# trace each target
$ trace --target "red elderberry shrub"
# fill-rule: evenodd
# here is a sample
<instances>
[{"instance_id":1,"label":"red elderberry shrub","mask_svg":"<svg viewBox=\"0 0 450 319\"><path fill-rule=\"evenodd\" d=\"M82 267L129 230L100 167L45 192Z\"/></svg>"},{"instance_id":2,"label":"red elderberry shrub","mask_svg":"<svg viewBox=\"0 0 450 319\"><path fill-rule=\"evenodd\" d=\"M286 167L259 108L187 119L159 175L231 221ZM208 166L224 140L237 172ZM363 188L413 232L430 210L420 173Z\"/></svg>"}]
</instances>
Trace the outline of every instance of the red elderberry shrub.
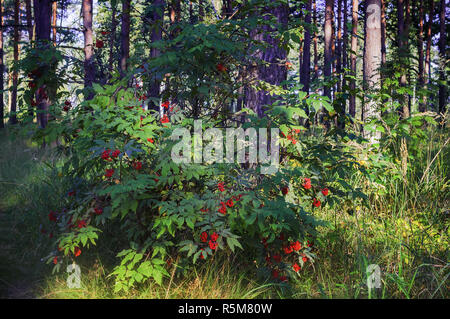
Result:
<instances>
[{"instance_id":1,"label":"red elderberry shrub","mask_svg":"<svg viewBox=\"0 0 450 319\"><path fill-rule=\"evenodd\" d=\"M218 243L211 240L209 242L209 247L211 250L215 250L218 246Z\"/></svg>"},{"instance_id":2,"label":"red elderberry shrub","mask_svg":"<svg viewBox=\"0 0 450 319\"><path fill-rule=\"evenodd\" d=\"M294 271L297 272L302 269L301 268L296 262L293 266L292 266Z\"/></svg>"},{"instance_id":3,"label":"red elderberry shrub","mask_svg":"<svg viewBox=\"0 0 450 319\"><path fill-rule=\"evenodd\" d=\"M133 163L133 168L137 170L141 170L142 168L142 162L138 161L138 162Z\"/></svg>"},{"instance_id":4,"label":"red elderberry shrub","mask_svg":"<svg viewBox=\"0 0 450 319\"><path fill-rule=\"evenodd\" d=\"M53 264L57 265L56 264L58 263L58 259L56 255L53 259Z\"/></svg>"},{"instance_id":5,"label":"red elderberry shrub","mask_svg":"<svg viewBox=\"0 0 450 319\"><path fill-rule=\"evenodd\" d=\"M226 205L229 207L233 207L234 205L234 203L232 199L228 199L230 200L227 200Z\"/></svg>"},{"instance_id":6,"label":"red elderberry shrub","mask_svg":"<svg viewBox=\"0 0 450 319\"><path fill-rule=\"evenodd\" d=\"M211 236L211 238L210 236L211 240L215 242L219 237L219 235L218 234L214 232Z\"/></svg>"},{"instance_id":7,"label":"red elderberry shrub","mask_svg":"<svg viewBox=\"0 0 450 319\"><path fill-rule=\"evenodd\" d=\"M77 226L79 227L77 228L82 228L86 227L86 221L82 220L79 221Z\"/></svg>"},{"instance_id":8,"label":"red elderberry shrub","mask_svg":"<svg viewBox=\"0 0 450 319\"><path fill-rule=\"evenodd\" d=\"M75 247L74 252L74 256L77 257L81 254L81 249L79 247Z\"/></svg>"},{"instance_id":9,"label":"red elderberry shrub","mask_svg":"<svg viewBox=\"0 0 450 319\"><path fill-rule=\"evenodd\" d=\"M312 187L311 184L311 180L309 178L305 178L304 181L304 183L302 185L304 188L308 190L309 189Z\"/></svg>"},{"instance_id":10,"label":"red elderberry shrub","mask_svg":"<svg viewBox=\"0 0 450 319\"><path fill-rule=\"evenodd\" d=\"M205 242L203 243L207 242L208 236L209 235L205 232L202 232L201 236L200 237L201 242Z\"/></svg>"},{"instance_id":11,"label":"red elderberry shrub","mask_svg":"<svg viewBox=\"0 0 450 319\"><path fill-rule=\"evenodd\" d=\"M291 246L287 246L283 248L283 249L285 253L285 254L289 254L293 252L293 248Z\"/></svg>"},{"instance_id":12,"label":"red elderberry shrub","mask_svg":"<svg viewBox=\"0 0 450 319\"><path fill-rule=\"evenodd\" d=\"M96 40L96 47L98 48L102 48L104 46L104 42L101 40Z\"/></svg>"},{"instance_id":13,"label":"red elderberry shrub","mask_svg":"<svg viewBox=\"0 0 450 319\"><path fill-rule=\"evenodd\" d=\"M289 191L289 188L287 187L283 187L281 190L283 195L287 195Z\"/></svg>"},{"instance_id":14,"label":"red elderberry shrub","mask_svg":"<svg viewBox=\"0 0 450 319\"><path fill-rule=\"evenodd\" d=\"M281 262L281 255L277 254L276 254L271 257L277 262Z\"/></svg>"},{"instance_id":15,"label":"red elderberry shrub","mask_svg":"<svg viewBox=\"0 0 450 319\"><path fill-rule=\"evenodd\" d=\"M315 198L314 197L313 204L315 207L320 207L321 203L320 201Z\"/></svg>"},{"instance_id":16,"label":"red elderberry shrub","mask_svg":"<svg viewBox=\"0 0 450 319\"><path fill-rule=\"evenodd\" d=\"M279 274L280 273L276 270L273 270L272 272L272 276L274 279L278 278Z\"/></svg>"},{"instance_id":17,"label":"red elderberry shrub","mask_svg":"<svg viewBox=\"0 0 450 319\"><path fill-rule=\"evenodd\" d=\"M164 123L169 123L170 121L167 115L165 113L161 119L161 123L166 124Z\"/></svg>"},{"instance_id":18,"label":"red elderberry shrub","mask_svg":"<svg viewBox=\"0 0 450 319\"><path fill-rule=\"evenodd\" d=\"M166 109L169 107L170 103L169 101L166 101L162 103L161 106Z\"/></svg>"},{"instance_id":19,"label":"red elderberry shrub","mask_svg":"<svg viewBox=\"0 0 450 319\"><path fill-rule=\"evenodd\" d=\"M113 176L112 175L114 174L114 169L106 169L105 177L109 178Z\"/></svg>"},{"instance_id":20,"label":"red elderberry shrub","mask_svg":"<svg viewBox=\"0 0 450 319\"><path fill-rule=\"evenodd\" d=\"M216 65L216 69L220 72L225 72L227 69L223 64L219 63Z\"/></svg>"},{"instance_id":21,"label":"red elderberry shrub","mask_svg":"<svg viewBox=\"0 0 450 319\"><path fill-rule=\"evenodd\" d=\"M308 260L308 258L306 256L302 258L303 262L305 262L305 264Z\"/></svg>"},{"instance_id":22,"label":"red elderberry shrub","mask_svg":"<svg viewBox=\"0 0 450 319\"><path fill-rule=\"evenodd\" d=\"M218 186L219 191L223 192L224 190L225 192L225 187L223 182L219 182L217 188Z\"/></svg>"},{"instance_id":23,"label":"red elderberry shrub","mask_svg":"<svg viewBox=\"0 0 450 319\"><path fill-rule=\"evenodd\" d=\"M112 154L111 156L114 158L117 158L120 154L121 153L120 150L115 150Z\"/></svg>"},{"instance_id":24,"label":"red elderberry shrub","mask_svg":"<svg viewBox=\"0 0 450 319\"><path fill-rule=\"evenodd\" d=\"M321 191L324 196L327 196L329 192L328 188L323 188Z\"/></svg>"},{"instance_id":25,"label":"red elderberry shrub","mask_svg":"<svg viewBox=\"0 0 450 319\"><path fill-rule=\"evenodd\" d=\"M55 212L53 211L51 211L48 215L49 220L55 222L57 221L57 217Z\"/></svg>"},{"instance_id":26,"label":"red elderberry shrub","mask_svg":"<svg viewBox=\"0 0 450 319\"><path fill-rule=\"evenodd\" d=\"M295 241L297 242L291 244L292 249L295 251L299 251L302 247L300 242L299 241Z\"/></svg>"},{"instance_id":27,"label":"red elderberry shrub","mask_svg":"<svg viewBox=\"0 0 450 319\"><path fill-rule=\"evenodd\" d=\"M94 210L96 215L101 215L103 213L103 209L100 207L96 207Z\"/></svg>"}]
</instances>

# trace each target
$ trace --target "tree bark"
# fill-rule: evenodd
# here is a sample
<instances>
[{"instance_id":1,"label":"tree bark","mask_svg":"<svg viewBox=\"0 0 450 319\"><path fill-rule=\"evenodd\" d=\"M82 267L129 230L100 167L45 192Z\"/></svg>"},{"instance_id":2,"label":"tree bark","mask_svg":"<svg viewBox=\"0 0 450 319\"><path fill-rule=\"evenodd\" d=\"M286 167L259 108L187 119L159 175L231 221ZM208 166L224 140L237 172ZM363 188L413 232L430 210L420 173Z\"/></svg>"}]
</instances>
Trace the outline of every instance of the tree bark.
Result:
<instances>
[{"instance_id":1,"label":"tree bark","mask_svg":"<svg viewBox=\"0 0 450 319\"><path fill-rule=\"evenodd\" d=\"M310 48L311 40L311 36L310 32L309 27L305 30L303 52L303 58L300 70L300 83L303 84L303 91L309 94L310 80L310 60L311 52ZM309 25L311 24L311 9L312 1L308 0L306 6L307 14L305 18L305 23Z\"/></svg>"},{"instance_id":2,"label":"tree bark","mask_svg":"<svg viewBox=\"0 0 450 319\"><path fill-rule=\"evenodd\" d=\"M40 52L50 49L51 17L52 6L51 5L51 0L34 0L34 13L35 23L36 45ZM39 112L37 116L40 127L44 129L47 125L49 118L48 110L50 103L50 99L49 95L51 92L50 86L55 85L55 84L48 81L48 75L46 75L46 80L41 87L37 88L36 97L37 108ZM48 62L42 61L39 67L39 75L36 80L36 81L45 74L50 71L50 65Z\"/></svg>"},{"instance_id":3,"label":"tree bark","mask_svg":"<svg viewBox=\"0 0 450 319\"><path fill-rule=\"evenodd\" d=\"M402 64L402 73L400 77L400 87L406 87L407 83L407 66L408 44L409 22L409 0L397 0L397 7L398 29L398 35L399 57L400 61ZM401 99L401 106L399 111L403 119L409 117L410 112L409 111L408 95L405 93ZM406 16L405 13L405 6L406 8Z\"/></svg>"},{"instance_id":4,"label":"tree bark","mask_svg":"<svg viewBox=\"0 0 450 319\"><path fill-rule=\"evenodd\" d=\"M122 10L121 33L121 52L120 67L120 71L121 77L124 77L127 71L128 67L128 63L130 47L130 12L131 0L122 0Z\"/></svg>"},{"instance_id":5,"label":"tree bark","mask_svg":"<svg viewBox=\"0 0 450 319\"><path fill-rule=\"evenodd\" d=\"M324 52L324 72L325 81L329 81L331 77L332 61L332 30L333 12L334 0L326 0L325 14L324 33L324 39L325 43ZM324 95L328 97L331 101L331 89L327 84L324 88Z\"/></svg>"},{"instance_id":6,"label":"tree bark","mask_svg":"<svg viewBox=\"0 0 450 319\"><path fill-rule=\"evenodd\" d=\"M341 92L342 90L342 84L341 80L342 72L342 1L338 1L338 5L337 10L338 14L337 21L337 36L336 57L336 69L337 75L339 79L337 85L337 92Z\"/></svg>"},{"instance_id":7,"label":"tree bark","mask_svg":"<svg viewBox=\"0 0 450 319\"><path fill-rule=\"evenodd\" d=\"M117 4L115 3L111 3L112 6L111 11L111 31L109 39L109 58L108 62L109 78L110 80L112 78L114 61L114 52L116 33L116 22Z\"/></svg>"},{"instance_id":8,"label":"tree bark","mask_svg":"<svg viewBox=\"0 0 450 319\"><path fill-rule=\"evenodd\" d=\"M28 33L29 40L30 44L33 39L33 26L32 19L33 21L32 13L32 9L31 0L25 0L26 12L27 25Z\"/></svg>"},{"instance_id":9,"label":"tree bark","mask_svg":"<svg viewBox=\"0 0 450 319\"><path fill-rule=\"evenodd\" d=\"M153 0L151 5L152 5L151 15L150 19L152 23L151 36L151 42L154 43L162 40L162 32L164 16L165 6L166 5L164 0ZM158 74L152 70L150 70L150 82L149 89L148 93L150 98L157 98L159 101L160 93L160 88L162 77L162 75ZM151 48L150 53L150 59L157 58L161 54L159 49L155 48ZM155 110L159 112L159 104L154 102L150 99L149 105L149 109Z\"/></svg>"},{"instance_id":10,"label":"tree bark","mask_svg":"<svg viewBox=\"0 0 450 319\"><path fill-rule=\"evenodd\" d=\"M446 51L446 31L445 16L446 0L441 0L440 3L440 16L439 14L440 28L439 50L440 56L440 70L439 75L440 73L439 97L439 113L444 114L446 110L447 95L446 90L446 85L442 82L446 81L445 71L445 67L447 58Z\"/></svg>"},{"instance_id":11,"label":"tree bark","mask_svg":"<svg viewBox=\"0 0 450 319\"><path fill-rule=\"evenodd\" d=\"M20 33L19 29L20 21L19 15L20 11L20 0L14 0L14 21L15 27L14 25L13 47L13 51L14 67L12 71L12 82L10 113L11 111L10 120L10 124L17 124L17 118L16 114L17 110L17 97L18 77L17 64L19 60L19 49Z\"/></svg>"},{"instance_id":12,"label":"tree bark","mask_svg":"<svg viewBox=\"0 0 450 319\"><path fill-rule=\"evenodd\" d=\"M84 63L84 87L89 91L95 79L94 51L93 46L93 27L92 29L93 21L93 0L83 0L82 5L83 22L84 32L84 52L85 56ZM88 100L92 98L92 92L88 92L87 92L86 96Z\"/></svg>"},{"instance_id":13,"label":"tree bark","mask_svg":"<svg viewBox=\"0 0 450 319\"><path fill-rule=\"evenodd\" d=\"M356 73L356 62L358 46L357 30L358 24L358 0L352 0L352 28L351 51L351 73L353 78L351 79L350 86L351 91L349 105L349 112L353 119L356 115L356 96L355 92L356 88L356 79L355 81Z\"/></svg>"},{"instance_id":14,"label":"tree bark","mask_svg":"<svg viewBox=\"0 0 450 319\"><path fill-rule=\"evenodd\" d=\"M347 53L348 43L348 28L347 24L348 16L348 0L344 0L344 4L343 27L343 44L342 48L343 52L342 63L343 68L346 69L348 66L348 57ZM343 86L345 86L345 75L343 78Z\"/></svg>"},{"instance_id":15,"label":"tree bark","mask_svg":"<svg viewBox=\"0 0 450 319\"><path fill-rule=\"evenodd\" d=\"M385 1L387 0L381 0L381 50L382 54L381 59L381 64L385 66L386 60L386 52L387 54L386 47L386 8Z\"/></svg>"},{"instance_id":16,"label":"tree bark","mask_svg":"<svg viewBox=\"0 0 450 319\"><path fill-rule=\"evenodd\" d=\"M425 83L424 82L424 50L423 46L424 30L424 5L423 0L420 0L419 7L419 21L418 44L418 85L417 90L419 90L423 88ZM419 112L425 112L425 107L421 100L419 103Z\"/></svg>"},{"instance_id":17,"label":"tree bark","mask_svg":"<svg viewBox=\"0 0 450 319\"><path fill-rule=\"evenodd\" d=\"M318 55L318 37L316 29L317 27L317 15L316 0L313 0L313 23L315 28L314 35L314 40L313 38L314 46L314 79L317 79L319 76Z\"/></svg>"},{"instance_id":18,"label":"tree bark","mask_svg":"<svg viewBox=\"0 0 450 319\"><path fill-rule=\"evenodd\" d=\"M53 44L56 48L57 42L56 43L57 39L56 40L57 33L57 1L55 0L52 4L52 28Z\"/></svg>"},{"instance_id":19,"label":"tree bark","mask_svg":"<svg viewBox=\"0 0 450 319\"><path fill-rule=\"evenodd\" d=\"M426 43L425 62L424 69L424 90L426 93L429 82L430 84L430 79L431 57L432 35L432 28L434 12L434 0L429 0L429 10L427 26L426 34L427 38ZM424 95L422 100L423 104L424 110L427 110L427 95Z\"/></svg>"},{"instance_id":20,"label":"tree bark","mask_svg":"<svg viewBox=\"0 0 450 319\"><path fill-rule=\"evenodd\" d=\"M369 89L371 90L380 88L380 74L379 69L381 62L381 0L367 0L365 8L365 37L364 60L364 81ZM379 116L376 103L373 99L368 99L363 106L363 121L366 122L373 118ZM380 132L372 133L365 131L364 135L373 143L377 142L380 137Z\"/></svg>"},{"instance_id":21,"label":"tree bark","mask_svg":"<svg viewBox=\"0 0 450 319\"><path fill-rule=\"evenodd\" d=\"M0 0L0 128L4 128L4 94L3 96L4 85L3 80L4 82L4 73L3 54L4 56L3 49L3 0Z\"/></svg>"},{"instance_id":22,"label":"tree bark","mask_svg":"<svg viewBox=\"0 0 450 319\"><path fill-rule=\"evenodd\" d=\"M269 65L266 66L260 63L254 67L254 64L248 72L252 80L261 80L269 83L273 85L279 85L287 78L287 70L285 65L279 61L285 61L287 57L287 52L283 49L279 47L279 41L271 36L269 32L273 32L277 29L271 26L265 25L257 29L250 32L252 39L258 42L265 42L269 46L262 51L258 51L253 55L259 60ZM267 92L260 90L256 90L248 86L246 93L246 100L247 108L252 109L259 117L263 117L265 110L264 105L271 105L276 98L271 97ZM285 4L279 4L275 7L270 9L266 7L261 10L263 11L257 13L265 20L269 19L266 13L270 13L277 18L278 23L287 28L289 9Z\"/></svg>"}]
</instances>

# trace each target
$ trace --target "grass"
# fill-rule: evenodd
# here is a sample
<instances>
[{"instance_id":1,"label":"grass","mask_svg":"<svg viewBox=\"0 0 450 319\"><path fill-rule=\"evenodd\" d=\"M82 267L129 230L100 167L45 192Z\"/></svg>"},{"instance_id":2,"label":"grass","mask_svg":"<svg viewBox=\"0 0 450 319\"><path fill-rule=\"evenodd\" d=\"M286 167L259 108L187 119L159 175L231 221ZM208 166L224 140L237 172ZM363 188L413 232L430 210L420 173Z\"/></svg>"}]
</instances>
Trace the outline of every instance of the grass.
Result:
<instances>
[{"instance_id":1,"label":"grass","mask_svg":"<svg viewBox=\"0 0 450 319\"><path fill-rule=\"evenodd\" d=\"M51 267L40 260L51 251L51 241L46 234L40 233L40 225L47 217L48 212L55 207L66 190L64 183L53 167L59 165L60 160L47 151L40 150L23 138L18 138L4 130L0 135L0 264L0 296L8 298L211 298L227 299L254 298L449 298L449 261L448 160L449 150L444 138L436 132L430 132L430 140L435 142L426 144L411 162L406 184L400 179L385 179L383 191L378 193L376 187L357 177L351 182L363 184L370 196L370 209L358 207L351 211L347 209L338 210L322 209L317 211L318 217L328 222L328 226L319 229L320 235L315 245L318 249L318 257L316 262L302 270L301 280L289 286L276 284L257 280L252 267L242 263L239 254L232 259L210 260L184 276L175 272L159 286L152 282L140 285L126 293L114 294L114 280L106 275L111 272L115 257L107 243L102 243L79 258L82 284L80 289L69 289L66 283L67 273L51 274ZM366 267L370 264L380 265L382 276L382 288L368 292L366 281Z\"/></svg>"}]
</instances>

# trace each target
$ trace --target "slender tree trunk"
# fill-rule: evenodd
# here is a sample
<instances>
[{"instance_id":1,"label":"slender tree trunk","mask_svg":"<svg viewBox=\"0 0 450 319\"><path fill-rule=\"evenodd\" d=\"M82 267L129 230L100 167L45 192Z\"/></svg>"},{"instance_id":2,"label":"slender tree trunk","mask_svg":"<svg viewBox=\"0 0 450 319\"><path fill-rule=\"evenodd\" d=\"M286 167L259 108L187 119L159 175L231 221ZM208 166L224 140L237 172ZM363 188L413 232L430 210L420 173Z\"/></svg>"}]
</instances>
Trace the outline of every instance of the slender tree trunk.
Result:
<instances>
[{"instance_id":1,"label":"slender tree trunk","mask_svg":"<svg viewBox=\"0 0 450 319\"><path fill-rule=\"evenodd\" d=\"M84 52L85 56L84 65L84 85L87 90L87 99L92 99L92 92L89 92L95 79L94 51L93 46L93 0L83 0L82 5L83 22L84 32Z\"/></svg>"},{"instance_id":2,"label":"slender tree trunk","mask_svg":"<svg viewBox=\"0 0 450 319\"><path fill-rule=\"evenodd\" d=\"M313 23L315 28L314 33L314 40L313 38L314 46L314 79L317 79L319 76L318 55L318 35L316 30L317 26L317 15L316 0L313 0Z\"/></svg>"},{"instance_id":3,"label":"slender tree trunk","mask_svg":"<svg viewBox=\"0 0 450 319\"><path fill-rule=\"evenodd\" d=\"M431 58L432 35L432 29L434 10L434 0L428 0L429 10L427 26L426 34L427 38L426 43L425 62L424 69L424 91L427 92L428 85L430 82L430 78ZM422 99L424 107L424 111L428 110L427 109L427 95L424 95L423 99Z\"/></svg>"},{"instance_id":4,"label":"slender tree trunk","mask_svg":"<svg viewBox=\"0 0 450 319\"><path fill-rule=\"evenodd\" d=\"M12 73L12 81L11 102L10 109L11 113L10 122L12 124L17 124L17 118L16 114L17 110L17 98L18 76L17 65L19 58L19 48L20 34L19 30L20 20L19 16L20 10L20 0L14 0L14 24L15 24L14 28L13 51L14 67Z\"/></svg>"},{"instance_id":5,"label":"slender tree trunk","mask_svg":"<svg viewBox=\"0 0 450 319\"><path fill-rule=\"evenodd\" d=\"M386 47L386 8L385 1L387 0L381 0L381 52L382 50L381 63L383 65L385 65L386 61L386 52L387 54Z\"/></svg>"},{"instance_id":6,"label":"slender tree trunk","mask_svg":"<svg viewBox=\"0 0 450 319\"><path fill-rule=\"evenodd\" d=\"M57 38L56 40L57 32L57 1L55 0L52 4L52 28L53 44L56 48L57 42Z\"/></svg>"},{"instance_id":7,"label":"slender tree trunk","mask_svg":"<svg viewBox=\"0 0 450 319\"><path fill-rule=\"evenodd\" d=\"M334 0L326 0L325 14L324 33L324 39L325 43L324 50L324 72L325 81L329 81L331 76L332 60L332 28L333 12ZM324 88L324 95L328 97L331 101L331 89L327 84Z\"/></svg>"},{"instance_id":8,"label":"slender tree trunk","mask_svg":"<svg viewBox=\"0 0 450 319\"><path fill-rule=\"evenodd\" d=\"M198 3L199 12L198 10L199 20L200 22L204 20L204 7L203 0L199 0Z\"/></svg>"},{"instance_id":9,"label":"slender tree trunk","mask_svg":"<svg viewBox=\"0 0 450 319\"><path fill-rule=\"evenodd\" d=\"M33 26L32 19L33 21L32 12L32 7L31 0L25 0L26 12L27 25L28 33L29 40L30 44L33 39Z\"/></svg>"},{"instance_id":10,"label":"slender tree trunk","mask_svg":"<svg viewBox=\"0 0 450 319\"><path fill-rule=\"evenodd\" d=\"M440 13L439 17L440 23L440 38L439 42L440 64L440 70L439 75L440 73L439 97L439 113L444 114L446 110L447 95L446 90L446 85L442 82L446 81L445 71L445 67L447 58L446 51L446 31L445 16L446 0L440 0Z\"/></svg>"},{"instance_id":11,"label":"slender tree trunk","mask_svg":"<svg viewBox=\"0 0 450 319\"><path fill-rule=\"evenodd\" d=\"M356 73L356 62L358 46L357 30L358 24L358 0L352 0L352 28L351 51L351 68L352 78L350 83L350 87L351 91L349 105L349 113L354 119L356 115L356 79L355 81Z\"/></svg>"},{"instance_id":12,"label":"slender tree trunk","mask_svg":"<svg viewBox=\"0 0 450 319\"><path fill-rule=\"evenodd\" d=\"M365 7L365 38L364 61L364 81L369 89L380 89L380 81L381 79L379 69L381 62L381 0L367 0ZM373 99L368 99L363 107L363 121L366 122L372 118L380 116L376 103ZM370 139L371 143L375 143L379 140L380 136L379 132L375 133L370 133L365 130L364 135Z\"/></svg>"},{"instance_id":13,"label":"slender tree trunk","mask_svg":"<svg viewBox=\"0 0 450 319\"><path fill-rule=\"evenodd\" d=\"M3 49L3 0L0 0L0 128L4 128L4 94L3 96L4 85L3 80L4 82L4 78Z\"/></svg>"},{"instance_id":14,"label":"slender tree trunk","mask_svg":"<svg viewBox=\"0 0 450 319\"><path fill-rule=\"evenodd\" d=\"M307 28L304 36L303 57L302 64L300 70L300 81L303 86L303 91L309 94L310 80L310 62L311 50L310 46L311 42L311 36L309 28ZM306 6L307 14L305 19L305 23L311 24L311 4L312 6L311 0L308 0Z\"/></svg>"},{"instance_id":15,"label":"slender tree trunk","mask_svg":"<svg viewBox=\"0 0 450 319\"><path fill-rule=\"evenodd\" d=\"M287 70L284 64L279 61L285 61L287 57L287 52L279 46L278 40L269 34L276 30L271 26L265 25L256 30L252 30L250 34L255 41L268 43L268 47L261 51L256 52L255 57L265 63L269 64L268 66L260 64L256 66L252 66L249 74L252 80L261 80L269 83L273 85L279 85L287 78ZM248 108L251 109L260 117L264 116L265 110L263 106L272 104L275 98L271 97L267 92L248 87L246 93L246 103ZM276 17L279 24L286 28L288 21L289 8L284 4L278 4L278 6L270 9L264 7L263 12L258 12L262 19L267 20L267 13L271 13Z\"/></svg>"},{"instance_id":16,"label":"slender tree trunk","mask_svg":"<svg viewBox=\"0 0 450 319\"><path fill-rule=\"evenodd\" d=\"M222 18L225 19L229 19L231 17L232 13L232 7L231 0L222 0L223 5L222 8Z\"/></svg>"},{"instance_id":17,"label":"slender tree trunk","mask_svg":"<svg viewBox=\"0 0 450 319\"><path fill-rule=\"evenodd\" d=\"M50 49L51 18L51 0L34 0L34 14L35 22L36 44L40 51L45 51ZM51 92L50 86L55 84L48 81L49 76L46 74L46 81L37 89L36 96L36 100L38 111L38 122L41 128L46 128L49 118L48 109L50 104L51 104L49 95ZM39 76L37 76L36 82L45 74L49 72L51 65L43 60L39 67Z\"/></svg>"},{"instance_id":18,"label":"slender tree trunk","mask_svg":"<svg viewBox=\"0 0 450 319\"><path fill-rule=\"evenodd\" d=\"M336 69L337 75L339 79L337 85L337 92L341 92L342 90L342 84L341 80L342 72L342 1L338 1L338 6L337 10L338 14L337 22L337 40L336 61Z\"/></svg>"},{"instance_id":19,"label":"slender tree trunk","mask_svg":"<svg viewBox=\"0 0 450 319\"><path fill-rule=\"evenodd\" d=\"M423 0L420 0L419 7L419 23L418 46L418 84L417 91L423 88L425 83L424 82L424 50L423 46L424 30L424 5ZM419 107L419 112L424 112L425 110L425 105L420 100Z\"/></svg>"},{"instance_id":20,"label":"slender tree trunk","mask_svg":"<svg viewBox=\"0 0 450 319\"><path fill-rule=\"evenodd\" d=\"M154 43L162 40L162 33L164 16L165 6L166 5L164 0L153 0L151 5L153 6L150 19L152 23L151 36L151 42ZM153 72L152 71L150 75L151 77L148 95L152 98L160 98L160 89L162 77L163 75ZM157 58L160 54L160 50L156 48L151 48L150 53L150 59ZM155 110L159 112L159 103L156 103L150 100L149 105L149 109Z\"/></svg>"},{"instance_id":21,"label":"slender tree trunk","mask_svg":"<svg viewBox=\"0 0 450 319\"><path fill-rule=\"evenodd\" d=\"M406 87L407 83L407 64L408 46L409 18L409 0L397 0L398 29L398 34L399 56L400 60L403 65L402 69L402 73L400 77L400 87ZM399 111L404 119L405 118L409 117L409 108L408 97L405 93L401 99L401 107ZM405 4L406 6L406 17L405 14Z\"/></svg>"},{"instance_id":22,"label":"slender tree trunk","mask_svg":"<svg viewBox=\"0 0 450 319\"><path fill-rule=\"evenodd\" d=\"M117 4L115 3L111 3L112 6L111 11L111 31L109 39L109 58L108 62L109 78L110 80L112 78L114 61L114 51L116 35L116 27L117 21L116 23Z\"/></svg>"},{"instance_id":23,"label":"slender tree trunk","mask_svg":"<svg viewBox=\"0 0 450 319\"><path fill-rule=\"evenodd\" d=\"M348 0L344 0L344 4L343 27L343 44L342 48L343 52L342 65L345 70L348 66L348 56L347 52L348 46L348 28L347 24L348 20ZM345 77L343 77L343 86L345 86Z\"/></svg>"},{"instance_id":24,"label":"slender tree trunk","mask_svg":"<svg viewBox=\"0 0 450 319\"><path fill-rule=\"evenodd\" d=\"M121 33L121 52L120 67L120 71L121 77L125 76L128 68L128 63L130 48L130 12L131 0L122 0L122 10Z\"/></svg>"}]
</instances>

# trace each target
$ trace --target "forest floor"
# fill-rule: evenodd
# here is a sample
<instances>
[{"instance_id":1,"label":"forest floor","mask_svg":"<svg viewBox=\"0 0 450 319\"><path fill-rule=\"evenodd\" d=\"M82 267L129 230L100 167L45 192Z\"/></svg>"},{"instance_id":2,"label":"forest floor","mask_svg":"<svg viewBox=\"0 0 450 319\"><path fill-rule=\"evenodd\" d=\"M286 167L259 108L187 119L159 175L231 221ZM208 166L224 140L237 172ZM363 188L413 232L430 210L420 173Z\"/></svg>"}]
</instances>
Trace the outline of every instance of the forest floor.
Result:
<instances>
[{"instance_id":1,"label":"forest floor","mask_svg":"<svg viewBox=\"0 0 450 319\"><path fill-rule=\"evenodd\" d=\"M51 169L51 163L55 164L59 160L47 151L41 151L28 141L3 134L0 138L0 242L0 297L9 298L243 298L449 298L450 279L448 206L436 207L432 202L419 213L408 211L387 211L375 217L368 211L357 211L353 214L323 209L317 217L328 222L327 226L320 229L316 244L318 257L315 263L304 268L300 280L289 286L256 280L251 266L240 264L238 256L231 260L211 260L186 276L168 278L160 288L151 282L126 293L114 294L114 281L106 275L111 271L115 253L111 247L99 245L79 258L82 272L82 287L78 289L67 288L65 273L51 274L52 267L41 260L51 251L51 239L40 231L39 225L47 218L50 204L58 200L61 195L57 177ZM377 264L381 267L383 288L373 293L367 290L365 270L369 264Z\"/></svg>"}]
</instances>

